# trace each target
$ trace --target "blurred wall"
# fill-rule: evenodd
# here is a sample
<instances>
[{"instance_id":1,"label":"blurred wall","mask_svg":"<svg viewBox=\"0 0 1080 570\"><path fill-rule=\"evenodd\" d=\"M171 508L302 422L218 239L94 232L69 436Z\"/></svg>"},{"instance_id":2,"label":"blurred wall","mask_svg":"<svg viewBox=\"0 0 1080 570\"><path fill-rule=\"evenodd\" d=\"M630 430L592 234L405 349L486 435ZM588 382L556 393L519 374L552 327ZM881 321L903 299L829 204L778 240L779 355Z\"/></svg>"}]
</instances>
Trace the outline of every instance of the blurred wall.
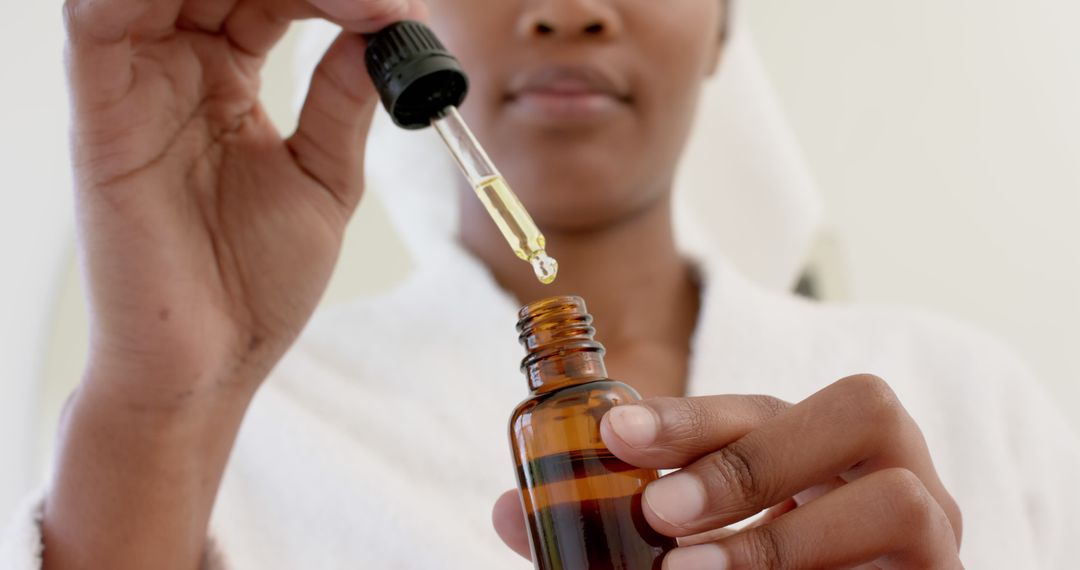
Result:
<instances>
[{"instance_id":1,"label":"blurred wall","mask_svg":"<svg viewBox=\"0 0 1080 570\"><path fill-rule=\"evenodd\" d=\"M0 371L0 528L14 504L37 481L31 467L37 452L35 430L39 413L43 353L52 329L55 299L64 267L70 263L71 219L71 199L66 137L67 103L62 65L62 27L58 2L5 2L0 25L0 183Z\"/></svg>"},{"instance_id":2,"label":"blurred wall","mask_svg":"<svg viewBox=\"0 0 1080 570\"><path fill-rule=\"evenodd\" d=\"M826 201L826 210L849 274L848 293L855 302L920 307L951 315L988 330L1017 349L1046 383L1075 424L1080 427L1080 187L1080 3L1075 0L911 0L904 2L752 0L744 3L763 60Z\"/></svg>"}]
</instances>

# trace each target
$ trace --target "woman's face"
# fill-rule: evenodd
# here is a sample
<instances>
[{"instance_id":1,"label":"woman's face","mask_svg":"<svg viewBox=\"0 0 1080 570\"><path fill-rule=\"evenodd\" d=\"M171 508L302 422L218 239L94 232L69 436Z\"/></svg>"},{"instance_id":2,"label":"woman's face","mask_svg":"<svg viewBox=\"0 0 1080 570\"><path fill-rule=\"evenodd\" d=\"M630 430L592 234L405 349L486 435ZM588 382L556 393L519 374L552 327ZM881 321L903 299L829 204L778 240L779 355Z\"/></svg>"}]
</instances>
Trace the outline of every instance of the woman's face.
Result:
<instances>
[{"instance_id":1,"label":"woman's face","mask_svg":"<svg viewBox=\"0 0 1080 570\"><path fill-rule=\"evenodd\" d=\"M471 80L470 94L462 110L475 133L542 229L574 231L614 223L666 197L693 118L702 81L715 69L720 49L723 12L721 0L429 0L433 26L451 51L459 57Z\"/></svg>"}]
</instances>

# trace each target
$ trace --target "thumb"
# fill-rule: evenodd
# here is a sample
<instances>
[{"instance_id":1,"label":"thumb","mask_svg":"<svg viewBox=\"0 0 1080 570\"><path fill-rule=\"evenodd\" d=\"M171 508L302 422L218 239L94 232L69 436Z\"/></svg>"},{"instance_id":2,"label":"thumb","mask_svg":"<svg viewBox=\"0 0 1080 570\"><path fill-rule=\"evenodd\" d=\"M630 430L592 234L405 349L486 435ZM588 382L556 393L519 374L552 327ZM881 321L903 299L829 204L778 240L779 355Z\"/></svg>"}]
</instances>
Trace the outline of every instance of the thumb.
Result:
<instances>
[{"instance_id":1,"label":"thumb","mask_svg":"<svg viewBox=\"0 0 1080 570\"><path fill-rule=\"evenodd\" d=\"M364 150L378 96L367 74L364 62L365 40L359 35L343 31L328 50L314 72L306 100L301 111L297 130L286 142L299 167L333 196L350 213L359 201L363 189L364 169Z\"/></svg>"},{"instance_id":2,"label":"thumb","mask_svg":"<svg viewBox=\"0 0 1080 570\"><path fill-rule=\"evenodd\" d=\"M528 533L525 524L525 519L520 500L518 490L510 490L501 495L493 507L492 520L497 533L507 546L526 559L532 559L530 550Z\"/></svg>"}]
</instances>

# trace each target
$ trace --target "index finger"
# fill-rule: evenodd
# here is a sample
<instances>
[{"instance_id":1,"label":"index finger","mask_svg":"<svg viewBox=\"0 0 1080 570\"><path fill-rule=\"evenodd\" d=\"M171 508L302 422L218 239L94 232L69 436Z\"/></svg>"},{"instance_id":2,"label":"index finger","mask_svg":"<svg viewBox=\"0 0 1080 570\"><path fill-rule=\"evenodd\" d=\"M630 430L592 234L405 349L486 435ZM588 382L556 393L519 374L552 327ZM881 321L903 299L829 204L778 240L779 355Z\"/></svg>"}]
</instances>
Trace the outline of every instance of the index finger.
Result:
<instances>
[{"instance_id":1,"label":"index finger","mask_svg":"<svg viewBox=\"0 0 1080 570\"><path fill-rule=\"evenodd\" d=\"M337 24L347 31L358 33L368 33L377 31L394 22L405 19L426 19L426 8L422 0L240 0L224 24L224 31L234 45L246 53L259 57L265 55L279 40L291 21L312 18L322 18Z\"/></svg>"},{"instance_id":2,"label":"index finger","mask_svg":"<svg viewBox=\"0 0 1080 570\"><path fill-rule=\"evenodd\" d=\"M770 396L754 395L721 395L689 398L659 398L613 407L602 419L600 427L601 436L609 450L622 460L637 467L663 469L683 467L710 453L737 440L789 408L791 404Z\"/></svg>"},{"instance_id":3,"label":"index finger","mask_svg":"<svg viewBox=\"0 0 1080 570\"><path fill-rule=\"evenodd\" d=\"M399 19L422 19L426 17L426 8L421 0L67 0L63 7L68 39L68 60L74 89L92 94L95 101L113 101L126 92L132 82L134 58L138 42L153 42L175 33L178 27L191 28L210 34L222 34L237 48L247 54L263 57L283 35L291 21L312 18L325 18L350 31L360 33L374 32Z\"/></svg>"},{"instance_id":4,"label":"index finger","mask_svg":"<svg viewBox=\"0 0 1080 570\"><path fill-rule=\"evenodd\" d=\"M961 517L958 507L940 481L921 431L885 381L873 375L858 375L843 379L825 388L735 441L719 447L712 453L681 470L649 485L644 498L646 519L660 532L674 536L722 527L741 520L802 491L837 477L849 482L883 469L898 468L910 471L949 516L959 539Z\"/></svg>"},{"instance_id":5,"label":"index finger","mask_svg":"<svg viewBox=\"0 0 1080 570\"><path fill-rule=\"evenodd\" d=\"M388 24L401 19L422 17L427 13L421 0L67 0L63 6L70 34L76 39L99 44L114 44L133 37L144 38L155 38L174 29L180 17L195 21L203 31L216 31L239 10L253 10L262 12L271 19L288 21L319 17L332 21L349 31L364 33L376 31Z\"/></svg>"},{"instance_id":6,"label":"index finger","mask_svg":"<svg viewBox=\"0 0 1080 570\"><path fill-rule=\"evenodd\" d=\"M377 31L389 24L402 19L415 19L426 15L425 4L420 0L274 0L286 4L309 4L319 11L318 15L335 22L351 32L365 33ZM247 0L258 2L266 0Z\"/></svg>"}]
</instances>

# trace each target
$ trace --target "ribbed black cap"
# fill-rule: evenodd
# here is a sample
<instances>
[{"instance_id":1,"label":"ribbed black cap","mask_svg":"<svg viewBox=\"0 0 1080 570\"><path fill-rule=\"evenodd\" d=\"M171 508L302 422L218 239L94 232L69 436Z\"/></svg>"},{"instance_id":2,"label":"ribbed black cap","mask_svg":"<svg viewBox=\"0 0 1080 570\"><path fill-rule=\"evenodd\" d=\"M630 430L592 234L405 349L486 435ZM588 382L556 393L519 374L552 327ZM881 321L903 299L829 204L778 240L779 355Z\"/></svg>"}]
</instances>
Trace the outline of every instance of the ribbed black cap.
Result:
<instances>
[{"instance_id":1,"label":"ribbed black cap","mask_svg":"<svg viewBox=\"0 0 1080 570\"><path fill-rule=\"evenodd\" d=\"M464 101L468 88L468 81L457 59L449 53L431 30L422 23L414 21L402 21L391 25L379 32L365 36L368 42L365 58L368 71L380 95L384 105L396 124L407 129L419 129L429 126L442 110L449 106L459 106Z\"/></svg>"}]
</instances>

